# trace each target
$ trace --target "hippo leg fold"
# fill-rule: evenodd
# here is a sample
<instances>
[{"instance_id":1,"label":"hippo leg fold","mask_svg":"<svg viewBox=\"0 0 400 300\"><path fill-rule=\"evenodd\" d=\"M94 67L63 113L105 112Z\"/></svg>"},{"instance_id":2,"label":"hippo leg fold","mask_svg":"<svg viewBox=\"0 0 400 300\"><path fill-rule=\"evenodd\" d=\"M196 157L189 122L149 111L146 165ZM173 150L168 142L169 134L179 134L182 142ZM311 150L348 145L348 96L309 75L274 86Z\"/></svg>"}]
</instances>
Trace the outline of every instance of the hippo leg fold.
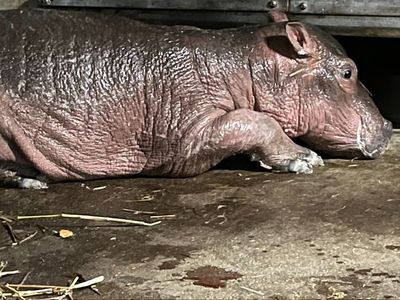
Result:
<instances>
[{"instance_id":1,"label":"hippo leg fold","mask_svg":"<svg viewBox=\"0 0 400 300\"><path fill-rule=\"evenodd\" d=\"M246 109L239 109L224 115L214 122L213 133L210 139L211 143L215 149L222 149L230 155L240 153L249 153L253 161L258 161L262 167L282 172L307 173L312 173L314 167L319 166L323 166L323 160L314 152L304 147L295 144L284 132L276 120L264 114Z\"/></svg>"},{"instance_id":2,"label":"hippo leg fold","mask_svg":"<svg viewBox=\"0 0 400 300\"><path fill-rule=\"evenodd\" d=\"M48 187L47 182L46 184L47 179L42 175L33 169L24 167L19 167L16 165L13 167L8 164L0 164L0 187L13 188L36 189L47 189ZM32 176L34 178L28 178Z\"/></svg>"}]
</instances>

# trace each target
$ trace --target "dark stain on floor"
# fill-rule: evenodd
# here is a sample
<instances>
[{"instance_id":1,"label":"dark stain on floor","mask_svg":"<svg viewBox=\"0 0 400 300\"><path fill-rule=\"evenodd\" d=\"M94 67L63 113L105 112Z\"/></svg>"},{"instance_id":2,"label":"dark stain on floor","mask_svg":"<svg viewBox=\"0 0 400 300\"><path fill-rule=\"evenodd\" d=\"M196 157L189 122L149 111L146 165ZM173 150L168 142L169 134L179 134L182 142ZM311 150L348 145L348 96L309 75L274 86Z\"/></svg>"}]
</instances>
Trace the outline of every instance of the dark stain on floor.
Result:
<instances>
[{"instance_id":1,"label":"dark stain on floor","mask_svg":"<svg viewBox=\"0 0 400 300\"><path fill-rule=\"evenodd\" d=\"M386 245L385 248L391 250L400 250L400 246L396 245Z\"/></svg>"},{"instance_id":2,"label":"dark stain on floor","mask_svg":"<svg viewBox=\"0 0 400 300\"><path fill-rule=\"evenodd\" d=\"M167 260L169 261L165 261L160 265L157 267L161 270L169 270L174 269L178 266L180 262L177 260Z\"/></svg>"},{"instance_id":3,"label":"dark stain on floor","mask_svg":"<svg viewBox=\"0 0 400 300\"><path fill-rule=\"evenodd\" d=\"M199 267L199 268L186 272L186 277L182 278L185 280L194 280L193 284L198 285L205 287L216 288L225 288L228 280L232 280L241 278L243 276L237 272L227 271L223 269L213 266L208 265L208 266Z\"/></svg>"}]
</instances>

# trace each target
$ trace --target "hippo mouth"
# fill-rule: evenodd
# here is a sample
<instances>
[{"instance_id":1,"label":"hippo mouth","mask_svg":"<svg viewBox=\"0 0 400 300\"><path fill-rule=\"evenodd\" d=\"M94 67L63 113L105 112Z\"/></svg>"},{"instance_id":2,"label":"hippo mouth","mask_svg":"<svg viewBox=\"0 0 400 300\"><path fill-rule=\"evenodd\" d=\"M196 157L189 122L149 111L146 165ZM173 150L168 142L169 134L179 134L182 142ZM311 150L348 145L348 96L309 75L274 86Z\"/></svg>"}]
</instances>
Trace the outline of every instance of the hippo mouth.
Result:
<instances>
[{"instance_id":1,"label":"hippo mouth","mask_svg":"<svg viewBox=\"0 0 400 300\"><path fill-rule=\"evenodd\" d=\"M392 133L392 125L390 121L384 120L382 125L379 129L373 130L366 125L366 123L360 122L356 134L351 137L349 134L333 134L329 132L325 134L330 138L319 139L314 136L304 136L296 139L296 142L307 147L309 147L325 157L326 158L364 159L375 159L383 155L389 144Z\"/></svg>"},{"instance_id":2,"label":"hippo mouth","mask_svg":"<svg viewBox=\"0 0 400 300\"><path fill-rule=\"evenodd\" d=\"M392 133L392 129L393 129L392 125L390 121L384 120L383 125L379 133L375 134L373 138L368 142L366 137L363 137L363 132L365 132L364 124L360 124L357 134L357 142L358 148L361 152L362 156L361 158L372 159L378 158L384 153L388 146Z\"/></svg>"}]
</instances>

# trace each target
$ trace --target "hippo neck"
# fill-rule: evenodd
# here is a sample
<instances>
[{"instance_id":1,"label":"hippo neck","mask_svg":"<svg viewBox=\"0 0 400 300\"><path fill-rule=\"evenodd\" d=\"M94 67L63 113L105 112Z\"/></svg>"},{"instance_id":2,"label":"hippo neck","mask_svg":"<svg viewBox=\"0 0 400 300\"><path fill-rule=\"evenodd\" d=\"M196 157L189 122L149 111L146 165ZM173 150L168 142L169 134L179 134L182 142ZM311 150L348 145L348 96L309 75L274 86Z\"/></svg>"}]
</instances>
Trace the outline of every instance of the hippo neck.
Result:
<instances>
[{"instance_id":1,"label":"hippo neck","mask_svg":"<svg viewBox=\"0 0 400 300\"><path fill-rule=\"evenodd\" d=\"M308 130L308 123L305 111L306 107L300 102L302 101L298 83L293 79L289 75L296 66L294 62L287 58L281 56L270 49L265 49L263 55L257 55L249 59L249 67L253 84L254 106L254 110L262 112L274 118L280 125L286 134L293 138L304 135Z\"/></svg>"}]
</instances>

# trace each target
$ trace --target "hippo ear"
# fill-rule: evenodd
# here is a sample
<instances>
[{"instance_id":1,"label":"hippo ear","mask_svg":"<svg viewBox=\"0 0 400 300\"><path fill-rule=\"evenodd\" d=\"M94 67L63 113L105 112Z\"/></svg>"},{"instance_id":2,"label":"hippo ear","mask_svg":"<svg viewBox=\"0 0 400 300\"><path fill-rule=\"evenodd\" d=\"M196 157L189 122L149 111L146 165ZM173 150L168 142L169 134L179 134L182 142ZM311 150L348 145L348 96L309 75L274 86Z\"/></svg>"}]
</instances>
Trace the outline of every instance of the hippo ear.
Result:
<instances>
[{"instance_id":1,"label":"hippo ear","mask_svg":"<svg viewBox=\"0 0 400 300\"><path fill-rule=\"evenodd\" d=\"M274 23L287 22L289 21L288 17L285 12L279 11L271 11L267 14L269 14L269 16Z\"/></svg>"},{"instance_id":2,"label":"hippo ear","mask_svg":"<svg viewBox=\"0 0 400 300\"><path fill-rule=\"evenodd\" d=\"M303 58L312 56L315 50L315 46L303 24L296 22L288 22L285 27L288 38L295 51L299 57Z\"/></svg>"}]
</instances>

